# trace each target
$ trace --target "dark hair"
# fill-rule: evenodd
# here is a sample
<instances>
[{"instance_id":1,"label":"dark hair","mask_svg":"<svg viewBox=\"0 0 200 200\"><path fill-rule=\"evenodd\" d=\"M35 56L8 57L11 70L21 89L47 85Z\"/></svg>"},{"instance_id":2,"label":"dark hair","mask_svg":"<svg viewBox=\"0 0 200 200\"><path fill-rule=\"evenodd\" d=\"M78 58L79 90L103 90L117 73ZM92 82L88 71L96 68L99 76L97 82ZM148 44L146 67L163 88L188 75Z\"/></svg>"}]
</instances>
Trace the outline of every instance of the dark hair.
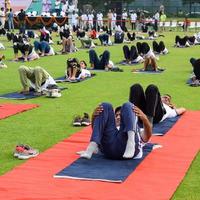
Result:
<instances>
[{"instance_id":1,"label":"dark hair","mask_svg":"<svg viewBox=\"0 0 200 200\"><path fill-rule=\"evenodd\" d=\"M86 65L84 66L87 66L87 63L83 60L81 60L80 63L82 62Z\"/></svg>"},{"instance_id":2,"label":"dark hair","mask_svg":"<svg viewBox=\"0 0 200 200\"><path fill-rule=\"evenodd\" d=\"M114 113L115 111L115 114L121 110L121 106L117 106L119 107L116 107Z\"/></svg>"}]
</instances>

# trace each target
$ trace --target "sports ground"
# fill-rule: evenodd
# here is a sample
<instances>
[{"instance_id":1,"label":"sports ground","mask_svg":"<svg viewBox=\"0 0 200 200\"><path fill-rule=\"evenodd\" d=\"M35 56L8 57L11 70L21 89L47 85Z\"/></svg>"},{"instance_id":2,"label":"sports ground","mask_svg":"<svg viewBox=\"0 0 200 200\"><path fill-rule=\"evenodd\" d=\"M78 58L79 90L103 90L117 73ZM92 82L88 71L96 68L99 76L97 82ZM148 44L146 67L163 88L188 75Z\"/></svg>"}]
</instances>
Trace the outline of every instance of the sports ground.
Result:
<instances>
[{"instance_id":1,"label":"sports ground","mask_svg":"<svg viewBox=\"0 0 200 200\"><path fill-rule=\"evenodd\" d=\"M38 104L39 108L10 117L6 119L0 120L0 136L1 140L0 147L1 154L0 159L0 174L2 175L8 172L25 161L18 160L13 157L13 152L15 145L21 143L28 144L38 149L42 152L81 129L72 126L72 121L75 115L79 114L82 115L85 111L91 115L96 105L102 102L110 102L115 106L127 101L129 93L129 87L134 83L139 83L145 87L150 84L156 84L162 93L170 94L174 103L178 106L182 106L189 110L200 110L200 98L199 87L190 87L185 83L193 70L189 61L190 57L199 58L200 46L198 45L187 48L174 48L174 42L175 36L193 35L194 31L186 33L173 31L162 33L165 37L161 37L156 40L163 40L170 53L165 56L161 56L158 62L158 66L166 69L162 74L137 74L130 72L134 68L142 68L142 64L134 66L126 66L116 65L124 70L124 72L95 72L96 76L89 80L75 84L60 83L59 86L66 86L69 88L62 92L62 98L51 99L44 97L21 101L0 99L0 103L23 103ZM38 60L24 63L10 62L13 57L13 53L12 44L7 41L6 37L0 36L0 42L4 44L7 49L0 52L6 56L5 64L7 64L8 68L0 70L0 94L2 94L16 91L20 91L21 87L18 72L18 68L21 64L33 67L40 66L47 70L54 78L59 77L63 75L66 67L66 60L71 57L76 57L80 60L86 60L89 66L89 61L88 50L80 49L78 52L65 55L59 55L47 57L43 57ZM200 173L199 169L200 161L200 155L197 154L182 182L171 199L179 199L196 200L200 199L199 190L200 192ZM123 59L122 45L114 45L107 47L98 46L94 49L100 54L107 48L111 54L111 59L115 64ZM60 40L54 32L53 37L54 42L53 46L56 51L60 50L61 46L57 45L56 41ZM80 47L79 40L76 47ZM148 41L151 46L153 41ZM187 122L189 125L193 119ZM96 41L100 46L100 41ZM135 44L136 42L127 45ZM176 145L176 140L173 144Z\"/></svg>"}]
</instances>

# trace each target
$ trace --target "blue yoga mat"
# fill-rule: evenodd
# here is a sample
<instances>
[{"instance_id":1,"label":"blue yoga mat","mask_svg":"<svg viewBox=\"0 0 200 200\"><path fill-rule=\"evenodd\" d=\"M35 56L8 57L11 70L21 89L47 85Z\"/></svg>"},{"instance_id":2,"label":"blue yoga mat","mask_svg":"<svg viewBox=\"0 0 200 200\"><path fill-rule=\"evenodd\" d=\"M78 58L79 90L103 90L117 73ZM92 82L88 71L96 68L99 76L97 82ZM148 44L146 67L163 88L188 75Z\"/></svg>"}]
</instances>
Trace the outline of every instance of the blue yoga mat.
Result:
<instances>
[{"instance_id":1,"label":"blue yoga mat","mask_svg":"<svg viewBox=\"0 0 200 200\"><path fill-rule=\"evenodd\" d=\"M70 165L65 168L55 175L53 176L56 178L67 178L85 180L96 180L110 182L118 182L120 183L124 181L136 168L153 149L154 144L148 143L143 147L144 153L142 158L140 159L117 160L113 160L105 158L103 154L94 154L90 160L84 159L85 158L80 158L75 161Z\"/></svg>"},{"instance_id":2,"label":"blue yoga mat","mask_svg":"<svg viewBox=\"0 0 200 200\"><path fill-rule=\"evenodd\" d=\"M29 94L25 95L18 92L13 92L1 95L0 96L1 99L9 99L22 100L36 98L41 96L39 96L34 95L34 91L30 91L32 92L29 92ZM59 87L60 90L64 90L68 88L65 87ZM40 95L42 96L44 95Z\"/></svg>"},{"instance_id":3,"label":"blue yoga mat","mask_svg":"<svg viewBox=\"0 0 200 200\"><path fill-rule=\"evenodd\" d=\"M139 73L152 74L159 74L165 71L163 68L163 70L151 71L146 71L143 69L137 69L132 72L134 73Z\"/></svg>"},{"instance_id":4,"label":"blue yoga mat","mask_svg":"<svg viewBox=\"0 0 200 200\"><path fill-rule=\"evenodd\" d=\"M127 63L126 60L123 60L118 63L118 64L127 66L131 66L136 65L141 63L135 62L132 61L131 63Z\"/></svg>"},{"instance_id":5,"label":"blue yoga mat","mask_svg":"<svg viewBox=\"0 0 200 200\"><path fill-rule=\"evenodd\" d=\"M63 76L55 79L56 83L60 83L64 82L71 83L76 83L84 81L89 79L95 76L97 74L91 74L91 77L87 77L84 79L78 79L71 81L65 78L67 77Z\"/></svg>"},{"instance_id":6,"label":"blue yoga mat","mask_svg":"<svg viewBox=\"0 0 200 200\"><path fill-rule=\"evenodd\" d=\"M181 117L179 116L175 116L177 117L169 118L168 118L163 121L153 125L153 135L157 135L162 136L166 134L174 125L178 120Z\"/></svg>"},{"instance_id":7,"label":"blue yoga mat","mask_svg":"<svg viewBox=\"0 0 200 200\"><path fill-rule=\"evenodd\" d=\"M0 94L0 98L5 99L17 99L22 100L34 98L38 97L40 96L36 96L35 97L34 92L30 92L30 93L26 95L16 92L11 92L13 93L9 93L1 95Z\"/></svg>"}]
</instances>

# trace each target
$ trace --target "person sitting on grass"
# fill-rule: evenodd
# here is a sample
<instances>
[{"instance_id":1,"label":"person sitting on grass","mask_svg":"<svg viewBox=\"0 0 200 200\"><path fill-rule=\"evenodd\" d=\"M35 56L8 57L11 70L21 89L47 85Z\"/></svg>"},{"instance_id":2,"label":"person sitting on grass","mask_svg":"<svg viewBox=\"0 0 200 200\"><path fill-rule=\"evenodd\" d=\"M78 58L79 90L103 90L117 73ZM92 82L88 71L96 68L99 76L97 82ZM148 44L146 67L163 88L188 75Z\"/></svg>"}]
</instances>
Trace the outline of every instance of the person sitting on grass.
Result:
<instances>
[{"instance_id":1,"label":"person sitting on grass","mask_svg":"<svg viewBox=\"0 0 200 200\"><path fill-rule=\"evenodd\" d=\"M144 93L144 90L140 84L135 84L130 87L129 101L141 109L147 116L149 120L152 124L154 123L158 123L162 121L167 118L177 117L175 116L181 115L187 111L184 107L177 108L171 101L171 97L168 93L162 96L161 97L160 92L157 86L152 84L148 86Z\"/></svg>"},{"instance_id":2,"label":"person sitting on grass","mask_svg":"<svg viewBox=\"0 0 200 200\"><path fill-rule=\"evenodd\" d=\"M83 60L82 60L79 62L77 58L69 58L67 61L67 68L65 72L66 79L67 78L69 81L73 81L88 78L86 77L91 77L91 72L85 68L87 68L87 65L85 61Z\"/></svg>"},{"instance_id":3,"label":"person sitting on grass","mask_svg":"<svg viewBox=\"0 0 200 200\"><path fill-rule=\"evenodd\" d=\"M38 42L40 41L34 41L34 48L37 54L42 57L45 56L55 55L55 54L54 50L52 46L50 46L48 42L44 41Z\"/></svg>"},{"instance_id":4,"label":"person sitting on grass","mask_svg":"<svg viewBox=\"0 0 200 200\"><path fill-rule=\"evenodd\" d=\"M123 51L126 62L127 63L129 64L134 63L140 63L144 62L144 59L139 55L135 46L131 46L130 50L129 47L126 45L123 46Z\"/></svg>"},{"instance_id":5,"label":"person sitting on grass","mask_svg":"<svg viewBox=\"0 0 200 200\"><path fill-rule=\"evenodd\" d=\"M55 81L49 74L46 70L39 66L33 68L25 66L20 66L18 70L20 78L21 83L23 87L23 88L20 93L25 94L25 95L30 93L30 87L34 89L35 93L33 93L37 96L43 95L42 94L42 92L46 90L49 85L56 85L56 83Z\"/></svg>"},{"instance_id":6,"label":"person sitting on grass","mask_svg":"<svg viewBox=\"0 0 200 200\"><path fill-rule=\"evenodd\" d=\"M60 32L60 37L62 41L61 44L62 42L62 49L61 51L63 54L68 53L75 52L77 50L75 46L75 42L74 44L72 33L71 35L69 28L62 28Z\"/></svg>"}]
</instances>

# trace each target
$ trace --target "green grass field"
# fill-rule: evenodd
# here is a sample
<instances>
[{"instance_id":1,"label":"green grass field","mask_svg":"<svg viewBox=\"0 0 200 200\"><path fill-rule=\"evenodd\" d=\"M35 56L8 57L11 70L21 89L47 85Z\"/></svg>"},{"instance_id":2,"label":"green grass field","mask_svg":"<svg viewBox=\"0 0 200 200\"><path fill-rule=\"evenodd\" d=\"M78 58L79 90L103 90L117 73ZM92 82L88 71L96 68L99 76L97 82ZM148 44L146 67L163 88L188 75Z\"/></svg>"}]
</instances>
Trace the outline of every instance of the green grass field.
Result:
<instances>
[{"instance_id":1,"label":"green grass field","mask_svg":"<svg viewBox=\"0 0 200 200\"><path fill-rule=\"evenodd\" d=\"M178 106L183 106L190 110L200 110L200 88L186 86L186 82L192 70L189 60L191 57L200 58L200 46L196 46L189 48L174 48L174 39L177 34L182 36L186 33L180 32L166 32L164 37L157 40L163 39L170 53L165 56L161 56L157 64L161 67L166 68L165 72L161 74L134 74L130 72L133 67L124 66L118 66L124 69L124 73L112 72L99 72L96 77L78 84L60 84L62 87L67 85L68 90L62 91L62 98L51 99L44 97L28 100L20 101L10 100L0 100L0 103L10 102L17 103L32 103L39 104L40 107L5 119L0 121L0 136L1 140L0 147L0 173L1 175L7 172L24 162L13 158L13 150L16 144L21 143L28 144L38 149L42 152L80 129L71 126L74 115L78 114L83 115L84 111L91 114L96 105L103 101L111 102L116 106L128 100L129 88L133 83L141 83L144 87L151 83L158 85L162 93L168 93L172 95L174 103ZM12 44L7 42L5 37L0 36L0 42L4 43L7 48L5 51L0 51L7 57L5 62L9 68L0 70L0 94L17 91L21 91L21 87L18 74L18 68L22 63L16 63L7 61L13 58ZM200 154L198 154L192 164L183 181L175 193L172 199L177 200L187 199L188 200L196 200L200 199L199 190L200 192ZM51 57L44 57L36 61L28 62L23 64L30 66L41 66L47 70L53 77L58 77L64 75L67 57L76 57L87 61L89 60L87 50L81 50L73 54L65 55L59 55ZM99 53L108 48L111 53L111 60L116 63L123 60L122 45L115 45L110 47L97 47L96 50ZM56 45L57 38L54 34L54 49L59 50L62 48ZM138 65L133 68L141 68L143 65ZM77 43L78 48L81 43ZM193 33L187 33L192 35Z\"/></svg>"}]
</instances>

